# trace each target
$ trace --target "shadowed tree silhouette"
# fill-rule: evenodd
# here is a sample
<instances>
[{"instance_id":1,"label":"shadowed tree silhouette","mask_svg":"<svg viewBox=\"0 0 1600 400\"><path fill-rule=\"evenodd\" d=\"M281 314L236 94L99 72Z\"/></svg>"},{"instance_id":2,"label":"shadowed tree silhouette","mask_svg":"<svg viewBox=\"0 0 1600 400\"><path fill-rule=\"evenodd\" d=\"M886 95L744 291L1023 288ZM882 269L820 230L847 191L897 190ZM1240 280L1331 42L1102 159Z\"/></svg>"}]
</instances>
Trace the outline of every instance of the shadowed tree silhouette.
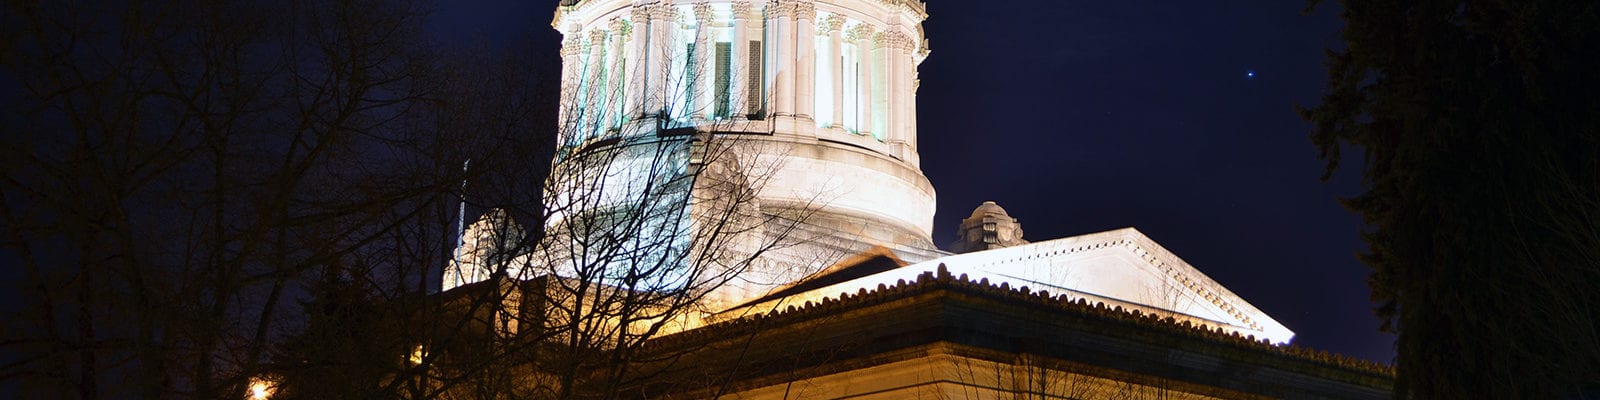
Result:
<instances>
[{"instance_id":1,"label":"shadowed tree silhouette","mask_svg":"<svg viewBox=\"0 0 1600 400\"><path fill-rule=\"evenodd\" d=\"M1369 282L1384 328L1398 333L1398 395L1403 398L1575 398L1600 395L1600 258L1600 112L1600 81L1593 73L1600 70L1600 4L1590 1L1435 1L1405 2L1344 0L1344 49L1329 51L1327 92L1320 105L1299 111L1313 126L1311 137L1327 164L1324 180L1338 168L1344 148L1362 151L1364 192L1343 202L1369 225L1363 236L1370 249L1360 259L1374 269Z\"/></svg>"},{"instance_id":2,"label":"shadowed tree silhouette","mask_svg":"<svg viewBox=\"0 0 1600 400\"><path fill-rule=\"evenodd\" d=\"M367 330L387 315L378 307L426 293L455 242L455 210L462 180L488 172L460 168L469 156L491 165L538 147L537 123L529 68L498 69L486 61L438 50L421 33L426 10L416 1L310 1L271 3L35 1L8 2L0 12L0 66L21 92L6 94L0 148L0 258L23 271L14 286L25 303L6 310L0 377L26 397L238 398L253 378L289 365L323 362L349 385L370 383L354 377L410 373L400 367L410 329ZM334 327L311 335L328 341L283 346L308 327ZM549 160L526 156L535 184ZM380 368L366 368L378 351L393 353Z\"/></svg>"},{"instance_id":3,"label":"shadowed tree silhouette","mask_svg":"<svg viewBox=\"0 0 1600 400\"><path fill-rule=\"evenodd\" d=\"M562 81L549 51L449 50L430 42L422 27L428 13L419 1L306 1L282 3L27 1L6 3L0 18L0 67L23 91L5 97L0 150L0 261L21 266L20 307L5 309L0 381L27 397L241 398L255 388L282 398L615 398L661 371L639 369L638 364L687 368L640 352L651 339L696 322L714 293L749 279L745 272L766 267L764 253L797 243L793 232L814 209L807 204L762 210L754 198L781 160L762 144L723 133L731 126L766 116L733 112L747 109L742 91L718 102L695 101L691 88L713 63L659 61L670 81L647 90L623 84L623 67L593 68L588 85ZM464 204L489 216L458 253L458 223ZM472 271L475 283L439 294L441 266ZM607 107L637 101L636 108Z\"/></svg>"}]
</instances>

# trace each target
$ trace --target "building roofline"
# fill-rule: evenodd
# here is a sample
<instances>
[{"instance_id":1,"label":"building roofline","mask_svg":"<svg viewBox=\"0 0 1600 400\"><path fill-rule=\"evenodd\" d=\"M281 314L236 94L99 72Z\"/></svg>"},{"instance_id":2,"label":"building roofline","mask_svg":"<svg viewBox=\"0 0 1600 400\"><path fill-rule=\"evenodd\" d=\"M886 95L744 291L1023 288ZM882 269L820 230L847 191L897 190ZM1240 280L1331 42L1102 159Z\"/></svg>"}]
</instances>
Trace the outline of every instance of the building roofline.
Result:
<instances>
[{"instance_id":1,"label":"building roofline","mask_svg":"<svg viewBox=\"0 0 1600 400\"><path fill-rule=\"evenodd\" d=\"M1122 323L1242 351L1273 355L1288 361L1306 362L1368 375L1391 377L1396 373L1393 366L1305 347L1273 345L1268 339L1231 332L1225 327L1191 323L1102 302L1091 303L1084 299L1031 290L1027 287L1011 287L1008 283L992 284L986 279L971 280L964 274L955 277L941 264L937 272L924 272L913 281L901 280L893 285L879 285L874 291L863 288L856 293L841 293L835 297L825 297L817 302L810 301L764 312L754 311L739 317L656 339L650 343L650 347L672 347L683 343L715 339L836 314L850 310L938 291L962 293L1034 306L1046 307L1050 310L1107 322Z\"/></svg>"}]
</instances>

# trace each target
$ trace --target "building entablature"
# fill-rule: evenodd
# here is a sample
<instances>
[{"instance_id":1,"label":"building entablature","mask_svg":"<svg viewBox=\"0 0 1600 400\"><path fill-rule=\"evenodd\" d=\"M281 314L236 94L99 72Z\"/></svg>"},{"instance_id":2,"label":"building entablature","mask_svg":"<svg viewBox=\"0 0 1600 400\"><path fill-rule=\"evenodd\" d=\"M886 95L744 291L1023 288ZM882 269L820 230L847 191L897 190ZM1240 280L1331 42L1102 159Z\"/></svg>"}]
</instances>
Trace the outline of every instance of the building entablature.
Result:
<instances>
[{"instance_id":1,"label":"building entablature","mask_svg":"<svg viewBox=\"0 0 1600 400\"><path fill-rule=\"evenodd\" d=\"M929 52L920 24L927 16L920 0L707 0L685 1L586 0L566 3L557 10L553 26L563 33L562 145L572 145L601 136L639 134L658 126L679 127L713 124L726 120L761 120L751 131L849 142L916 166L921 163L916 151L915 98L918 81L916 68Z\"/></svg>"}]
</instances>

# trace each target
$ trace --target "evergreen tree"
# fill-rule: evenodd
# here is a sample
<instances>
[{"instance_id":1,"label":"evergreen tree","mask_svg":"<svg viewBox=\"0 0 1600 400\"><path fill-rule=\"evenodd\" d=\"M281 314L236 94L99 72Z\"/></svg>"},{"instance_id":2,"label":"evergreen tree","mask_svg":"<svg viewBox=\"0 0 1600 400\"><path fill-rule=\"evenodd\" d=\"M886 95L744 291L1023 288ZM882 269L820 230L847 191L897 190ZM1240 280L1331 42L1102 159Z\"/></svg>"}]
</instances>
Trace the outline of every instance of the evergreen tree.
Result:
<instances>
[{"instance_id":1,"label":"evergreen tree","mask_svg":"<svg viewBox=\"0 0 1600 400\"><path fill-rule=\"evenodd\" d=\"M1600 79L1600 3L1584 0L1380 1L1342 0L1345 49L1330 51L1328 90L1321 105L1299 110L1314 126L1311 137L1327 163L1324 180L1339 167L1342 147L1362 151L1364 192L1344 202L1365 220L1369 250L1360 259L1374 269L1369 282L1385 328L1398 333L1398 396L1405 398L1579 398L1600 396L1600 214Z\"/></svg>"}]
</instances>

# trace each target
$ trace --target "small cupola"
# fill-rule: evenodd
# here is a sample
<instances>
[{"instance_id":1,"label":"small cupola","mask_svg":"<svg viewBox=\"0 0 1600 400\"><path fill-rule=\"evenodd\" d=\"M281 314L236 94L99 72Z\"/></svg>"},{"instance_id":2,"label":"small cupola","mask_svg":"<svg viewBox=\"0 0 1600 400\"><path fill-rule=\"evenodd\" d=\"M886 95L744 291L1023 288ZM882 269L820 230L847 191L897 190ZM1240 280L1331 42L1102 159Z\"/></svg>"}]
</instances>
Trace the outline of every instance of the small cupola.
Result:
<instances>
[{"instance_id":1,"label":"small cupola","mask_svg":"<svg viewBox=\"0 0 1600 400\"><path fill-rule=\"evenodd\" d=\"M974 210L972 214L961 222L958 230L959 238L949 247L952 252L965 253L1014 246L1029 243L1022 238L1023 232L1017 219L1010 216L1003 208L992 201L986 201Z\"/></svg>"}]
</instances>

